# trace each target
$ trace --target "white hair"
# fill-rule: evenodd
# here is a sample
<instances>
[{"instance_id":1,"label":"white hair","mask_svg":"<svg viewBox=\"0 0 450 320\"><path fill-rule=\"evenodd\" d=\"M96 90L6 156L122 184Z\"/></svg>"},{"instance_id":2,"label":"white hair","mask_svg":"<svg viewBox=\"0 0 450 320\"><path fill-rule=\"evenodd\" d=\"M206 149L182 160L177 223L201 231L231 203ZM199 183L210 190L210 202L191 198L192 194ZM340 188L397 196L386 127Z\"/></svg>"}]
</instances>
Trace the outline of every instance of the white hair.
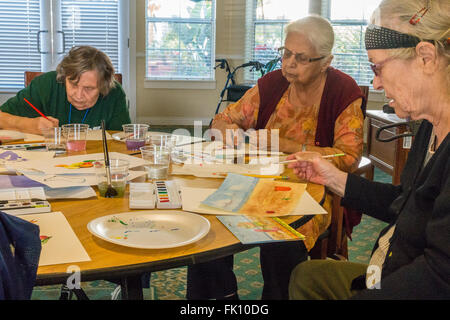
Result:
<instances>
[{"instance_id":1,"label":"white hair","mask_svg":"<svg viewBox=\"0 0 450 320\"><path fill-rule=\"evenodd\" d=\"M314 47L320 56L330 56L334 45L334 32L332 27L329 21L321 16L315 15L311 15L304 18L299 19L291 22L285 27L285 32L286 38L290 33L294 32L302 34L306 36Z\"/></svg>"}]
</instances>

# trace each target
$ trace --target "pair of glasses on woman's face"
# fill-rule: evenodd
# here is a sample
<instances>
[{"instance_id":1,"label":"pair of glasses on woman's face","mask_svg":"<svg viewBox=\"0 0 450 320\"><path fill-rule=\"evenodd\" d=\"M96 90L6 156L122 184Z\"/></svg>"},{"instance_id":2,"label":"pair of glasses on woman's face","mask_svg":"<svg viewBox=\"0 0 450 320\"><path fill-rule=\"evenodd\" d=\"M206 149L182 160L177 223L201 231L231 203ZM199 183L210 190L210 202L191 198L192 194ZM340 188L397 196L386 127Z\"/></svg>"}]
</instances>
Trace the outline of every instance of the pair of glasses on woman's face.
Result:
<instances>
[{"instance_id":1,"label":"pair of glasses on woman's face","mask_svg":"<svg viewBox=\"0 0 450 320\"><path fill-rule=\"evenodd\" d=\"M376 76L380 76L381 74L381 70L384 64L389 61L393 59L395 57L389 57L379 63L374 64L370 64L370 67L371 69L375 75Z\"/></svg>"},{"instance_id":2,"label":"pair of glasses on woman's face","mask_svg":"<svg viewBox=\"0 0 450 320\"><path fill-rule=\"evenodd\" d=\"M302 53L295 53L284 47L279 47L278 50L283 59L288 59L292 56L294 55L295 59L296 62L300 64L304 64L304 65L309 63L323 59L326 56L323 56L315 58L311 58L307 56Z\"/></svg>"}]
</instances>

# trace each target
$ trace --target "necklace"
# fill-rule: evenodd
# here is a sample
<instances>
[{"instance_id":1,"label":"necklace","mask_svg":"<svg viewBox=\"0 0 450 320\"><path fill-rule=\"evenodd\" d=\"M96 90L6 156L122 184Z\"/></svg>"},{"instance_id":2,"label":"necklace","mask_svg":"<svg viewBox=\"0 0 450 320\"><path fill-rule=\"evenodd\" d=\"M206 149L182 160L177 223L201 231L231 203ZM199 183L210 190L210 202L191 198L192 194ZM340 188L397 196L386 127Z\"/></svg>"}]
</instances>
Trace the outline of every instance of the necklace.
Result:
<instances>
[{"instance_id":1,"label":"necklace","mask_svg":"<svg viewBox=\"0 0 450 320\"><path fill-rule=\"evenodd\" d=\"M71 122L71 116L72 108L72 104L70 104L69 111L68 124L72 123ZM84 115L81 123L83 124L90 109L87 109Z\"/></svg>"}]
</instances>

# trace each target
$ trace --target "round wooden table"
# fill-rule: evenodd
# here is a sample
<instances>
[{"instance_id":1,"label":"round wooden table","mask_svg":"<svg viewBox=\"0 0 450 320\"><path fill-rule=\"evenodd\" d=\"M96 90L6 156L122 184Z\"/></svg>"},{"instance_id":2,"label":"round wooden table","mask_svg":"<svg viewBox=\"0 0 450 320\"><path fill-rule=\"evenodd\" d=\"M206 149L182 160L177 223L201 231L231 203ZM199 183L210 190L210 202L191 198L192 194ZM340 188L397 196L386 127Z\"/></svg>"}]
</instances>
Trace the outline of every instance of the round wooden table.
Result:
<instances>
[{"instance_id":1,"label":"round wooden table","mask_svg":"<svg viewBox=\"0 0 450 320\"><path fill-rule=\"evenodd\" d=\"M142 299L142 288L140 278L143 273L161 270L204 262L239 252L253 247L256 245L244 245L213 215L206 214L202 215L209 220L211 227L209 233L200 240L194 243L180 247L167 249L138 249L117 245L103 240L91 234L87 228L87 224L93 219L107 215L132 211L129 207L129 193L128 188L123 198L108 199L102 197L79 200L51 200L52 211L61 211L65 216L90 257L92 261L75 263L44 266L38 268L36 285L65 284L72 271L69 267L76 266L80 271L80 281L90 281L104 279L114 279L120 281L122 288L122 297L130 299ZM198 178L191 176L172 176L171 179L176 180L178 184L191 187L216 188L222 183L223 179ZM323 185L307 184L307 190L315 200L319 202L323 200L325 194ZM108 147L110 152L120 152L129 154L136 153L126 150L125 143L114 140L108 140ZM289 216L282 219L296 227L309 220L312 216ZM88 141L86 153L93 153L102 152L102 141ZM141 177L134 181L144 181L145 177Z\"/></svg>"}]
</instances>

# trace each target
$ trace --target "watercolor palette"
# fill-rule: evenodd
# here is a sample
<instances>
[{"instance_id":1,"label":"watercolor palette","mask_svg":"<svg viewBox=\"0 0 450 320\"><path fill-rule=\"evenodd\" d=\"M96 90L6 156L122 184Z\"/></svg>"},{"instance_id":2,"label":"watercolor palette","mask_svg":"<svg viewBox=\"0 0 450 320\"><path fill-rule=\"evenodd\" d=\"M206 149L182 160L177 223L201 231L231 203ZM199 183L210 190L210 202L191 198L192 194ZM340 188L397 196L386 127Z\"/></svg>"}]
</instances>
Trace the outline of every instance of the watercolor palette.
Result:
<instances>
[{"instance_id":1,"label":"watercolor palette","mask_svg":"<svg viewBox=\"0 0 450 320\"><path fill-rule=\"evenodd\" d=\"M157 205L156 205L158 209L177 209L182 207L181 201L180 192L177 185L175 181L168 180L164 181L156 181L154 182L156 189L156 195Z\"/></svg>"},{"instance_id":2,"label":"watercolor palette","mask_svg":"<svg viewBox=\"0 0 450 320\"><path fill-rule=\"evenodd\" d=\"M106 241L116 244L129 247L145 249L155 249L170 248L182 246L198 241L208 233L211 225L207 219L199 215L182 211L168 210L153 210L151 211L128 212L105 216L93 220L88 223L87 228L92 234Z\"/></svg>"},{"instance_id":3,"label":"watercolor palette","mask_svg":"<svg viewBox=\"0 0 450 320\"><path fill-rule=\"evenodd\" d=\"M0 200L0 210L5 212L11 215L18 215L40 213L51 212L51 206L49 202L43 200L35 199L29 200Z\"/></svg>"},{"instance_id":4,"label":"watercolor palette","mask_svg":"<svg viewBox=\"0 0 450 320\"><path fill-rule=\"evenodd\" d=\"M44 152L46 147L45 143L29 143L25 144L19 144L5 145L1 145L0 148L6 150L44 150Z\"/></svg>"}]
</instances>

